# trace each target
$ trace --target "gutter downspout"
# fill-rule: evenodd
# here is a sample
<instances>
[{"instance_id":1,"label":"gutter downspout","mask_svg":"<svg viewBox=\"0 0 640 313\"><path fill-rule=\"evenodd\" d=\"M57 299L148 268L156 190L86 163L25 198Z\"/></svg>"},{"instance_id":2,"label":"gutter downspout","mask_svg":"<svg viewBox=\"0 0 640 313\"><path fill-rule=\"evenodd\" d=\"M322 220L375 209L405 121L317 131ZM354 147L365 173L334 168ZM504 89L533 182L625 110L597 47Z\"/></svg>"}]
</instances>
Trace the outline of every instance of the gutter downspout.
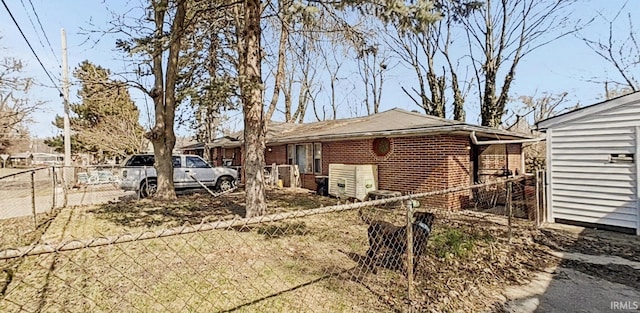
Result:
<instances>
[{"instance_id":1,"label":"gutter downspout","mask_svg":"<svg viewBox=\"0 0 640 313\"><path fill-rule=\"evenodd\" d=\"M535 142L539 142L545 140L546 138L521 139L503 140L498 140L478 141L478 140L475 134L475 131L472 131L470 135L471 140L474 145L484 145L501 144L520 143Z\"/></svg>"}]
</instances>

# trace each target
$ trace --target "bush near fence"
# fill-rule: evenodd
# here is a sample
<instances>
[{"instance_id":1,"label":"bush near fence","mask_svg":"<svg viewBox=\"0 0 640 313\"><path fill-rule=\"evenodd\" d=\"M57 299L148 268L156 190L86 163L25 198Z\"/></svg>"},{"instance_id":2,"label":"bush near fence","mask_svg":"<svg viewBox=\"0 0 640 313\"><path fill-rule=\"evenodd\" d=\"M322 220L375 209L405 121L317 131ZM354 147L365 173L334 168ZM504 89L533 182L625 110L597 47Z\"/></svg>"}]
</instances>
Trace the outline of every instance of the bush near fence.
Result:
<instances>
[{"instance_id":1,"label":"bush near fence","mask_svg":"<svg viewBox=\"0 0 640 313\"><path fill-rule=\"evenodd\" d=\"M368 248L367 227L360 216L363 212L401 227L407 223L407 210L384 204L407 200L425 201L430 197L467 191L486 202L498 196L474 191L487 185L366 202L337 205L307 210L292 208L277 214L249 219L234 218L208 222L212 218L203 217L204 223L173 228L153 226L154 231L120 234L121 221L114 211L111 215L99 215L100 206L62 211L52 224L44 244L0 251L2 262L19 259L23 262L12 275L12 281L2 293L0 312L110 311L171 312L179 311L210 312L242 311L354 312L426 310L446 311L487 309L495 305L496 285L519 283L526 279L531 266L543 266L549 262L526 237L535 232L535 225L515 219L510 228L504 218L496 220L490 215L470 211L459 212L435 210L424 206L415 210L436 212L437 221L425 255L419 262L413 284L409 287L409 273L398 266L409 255L380 254L379 270L375 275L362 262ZM149 203L139 214L157 214L155 203ZM97 224L103 235L94 237ZM175 206L175 210L192 210ZM167 209L164 214L175 212Z\"/></svg>"}]
</instances>

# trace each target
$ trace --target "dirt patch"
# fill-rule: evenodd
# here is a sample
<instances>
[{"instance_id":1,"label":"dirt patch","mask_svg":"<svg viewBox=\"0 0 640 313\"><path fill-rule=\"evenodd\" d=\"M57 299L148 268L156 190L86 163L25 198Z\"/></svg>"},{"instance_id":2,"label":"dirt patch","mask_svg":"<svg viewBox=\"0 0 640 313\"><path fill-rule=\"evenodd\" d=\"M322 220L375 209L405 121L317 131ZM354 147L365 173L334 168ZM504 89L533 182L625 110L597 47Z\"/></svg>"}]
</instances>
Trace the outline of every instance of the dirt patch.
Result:
<instances>
[{"instance_id":1,"label":"dirt patch","mask_svg":"<svg viewBox=\"0 0 640 313\"><path fill-rule=\"evenodd\" d=\"M560 266L573 269L589 275L615 283L621 284L640 290L640 272L627 265L613 264L595 264L573 260L563 260Z\"/></svg>"},{"instance_id":2,"label":"dirt patch","mask_svg":"<svg viewBox=\"0 0 640 313\"><path fill-rule=\"evenodd\" d=\"M531 223L523 220L514 221L512 240L509 244L507 228L503 225L492 222L487 215L469 212L455 213L439 214L438 222L434 230L433 238L429 244L430 252L423 262L419 274L419 293L422 297L417 309L443 312L466 311L474 312L489 311L494 309L502 289L508 285L519 285L527 283L535 272L557 263L557 259L543 252L544 248L530 239L538 232Z\"/></svg>"},{"instance_id":3,"label":"dirt patch","mask_svg":"<svg viewBox=\"0 0 640 313\"><path fill-rule=\"evenodd\" d=\"M536 242L557 251L575 252L593 255L612 255L621 257L633 261L640 262L640 246L636 240L613 240L609 238L605 238L589 235L572 233L565 231L553 229L544 229L533 238Z\"/></svg>"}]
</instances>

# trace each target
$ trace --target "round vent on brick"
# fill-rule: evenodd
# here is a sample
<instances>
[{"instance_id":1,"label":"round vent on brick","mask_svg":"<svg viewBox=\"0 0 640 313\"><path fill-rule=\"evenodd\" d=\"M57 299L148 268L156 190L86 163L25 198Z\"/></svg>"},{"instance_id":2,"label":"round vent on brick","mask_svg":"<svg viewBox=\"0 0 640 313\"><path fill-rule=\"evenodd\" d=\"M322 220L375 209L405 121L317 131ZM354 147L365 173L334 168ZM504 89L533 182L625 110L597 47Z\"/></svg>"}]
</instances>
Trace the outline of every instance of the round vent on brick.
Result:
<instances>
[{"instance_id":1,"label":"round vent on brick","mask_svg":"<svg viewBox=\"0 0 640 313\"><path fill-rule=\"evenodd\" d=\"M376 155L382 157L388 155L391 150L391 141L387 138L375 138L373 142L373 150Z\"/></svg>"}]
</instances>

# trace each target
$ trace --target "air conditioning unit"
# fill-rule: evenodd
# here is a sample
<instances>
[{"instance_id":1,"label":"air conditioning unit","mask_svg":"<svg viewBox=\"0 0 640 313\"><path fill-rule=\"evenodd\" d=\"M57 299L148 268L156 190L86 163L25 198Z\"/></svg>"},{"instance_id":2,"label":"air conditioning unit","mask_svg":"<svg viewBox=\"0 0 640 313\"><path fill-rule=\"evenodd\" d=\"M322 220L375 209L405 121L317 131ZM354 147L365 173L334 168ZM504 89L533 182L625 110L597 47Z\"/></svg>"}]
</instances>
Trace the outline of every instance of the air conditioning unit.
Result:
<instances>
[{"instance_id":1,"label":"air conditioning unit","mask_svg":"<svg viewBox=\"0 0 640 313\"><path fill-rule=\"evenodd\" d=\"M363 165L345 164L329 164L329 182L328 191L330 195L340 198L354 198L362 201L366 198L368 193L378 189L378 170L377 165L361 164Z\"/></svg>"}]
</instances>

